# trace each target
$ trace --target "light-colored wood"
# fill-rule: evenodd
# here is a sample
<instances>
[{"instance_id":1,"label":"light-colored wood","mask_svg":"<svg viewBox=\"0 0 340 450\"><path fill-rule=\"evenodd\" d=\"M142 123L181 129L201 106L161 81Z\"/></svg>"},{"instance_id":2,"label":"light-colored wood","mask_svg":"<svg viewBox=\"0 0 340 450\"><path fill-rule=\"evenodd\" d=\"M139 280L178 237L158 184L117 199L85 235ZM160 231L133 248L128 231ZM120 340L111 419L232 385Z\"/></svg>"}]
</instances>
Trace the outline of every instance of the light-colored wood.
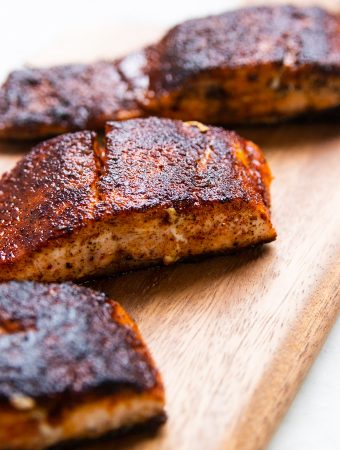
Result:
<instances>
[{"instance_id":1,"label":"light-colored wood","mask_svg":"<svg viewBox=\"0 0 340 450\"><path fill-rule=\"evenodd\" d=\"M163 433L157 440L136 443L135 449L211 449L256 450L264 447L295 394L303 378L320 348L339 310L340 286L340 126L315 124L311 125L290 125L254 130L242 130L242 134L256 140L265 150L275 176L273 187L273 219L279 234L277 242L239 255L213 258L199 263L182 264L171 268L151 269L95 283L97 287L103 289L118 299L134 315L150 345L164 375L168 393L169 422ZM114 448L108 444L104 450Z\"/></svg>"},{"instance_id":2,"label":"light-colored wood","mask_svg":"<svg viewBox=\"0 0 340 450\"><path fill-rule=\"evenodd\" d=\"M120 302L137 321L163 374L167 391L169 422L157 435L125 439L119 441L89 444L80 448L87 450L139 449L144 450L256 450L264 448L294 396L303 378L319 350L339 311L340 271L340 125L336 122L272 126L239 130L244 136L252 139L264 148L275 177L272 188L273 220L278 232L277 241L260 249L247 250L238 255L214 257L195 263L185 263L165 268L153 268L98 281L92 285L107 292ZM30 145L1 144L0 149L0 171L8 169ZM136 36L136 43L140 45L143 39Z\"/></svg>"}]
</instances>

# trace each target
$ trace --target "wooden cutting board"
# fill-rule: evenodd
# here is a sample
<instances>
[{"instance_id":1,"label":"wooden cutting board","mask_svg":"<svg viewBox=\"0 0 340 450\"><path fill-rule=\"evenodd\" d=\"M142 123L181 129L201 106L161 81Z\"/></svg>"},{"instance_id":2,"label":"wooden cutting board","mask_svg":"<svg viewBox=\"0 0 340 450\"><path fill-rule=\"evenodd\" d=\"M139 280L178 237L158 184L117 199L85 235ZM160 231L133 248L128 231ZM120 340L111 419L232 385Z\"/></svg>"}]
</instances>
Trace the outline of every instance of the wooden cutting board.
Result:
<instances>
[{"instance_id":1,"label":"wooden cutting board","mask_svg":"<svg viewBox=\"0 0 340 450\"><path fill-rule=\"evenodd\" d=\"M119 301L136 320L163 374L167 392L168 422L158 434L84 445L78 449L87 450L139 449L144 450L256 450L264 448L289 405L327 335L339 311L340 301L340 122L335 121L291 124L270 127L246 128L237 131L263 147L275 177L272 187L273 221L278 233L277 241L260 249L247 250L237 255L213 257L197 263L185 263L165 268L153 268L97 281L91 285L106 292ZM69 36L55 43L50 51L31 59L35 63L83 60L112 55L112 45L122 44L121 30L99 30L87 55L81 34L77 33L77 39L68 40ZM0 172L8 169L31 145L0 143ZM160 32L131 28L131 34L125 27L124 34L130 37L127 47L138 47ZM117 52L121 53L127 49L120 46Z\"/></svg>"}]
</instances>

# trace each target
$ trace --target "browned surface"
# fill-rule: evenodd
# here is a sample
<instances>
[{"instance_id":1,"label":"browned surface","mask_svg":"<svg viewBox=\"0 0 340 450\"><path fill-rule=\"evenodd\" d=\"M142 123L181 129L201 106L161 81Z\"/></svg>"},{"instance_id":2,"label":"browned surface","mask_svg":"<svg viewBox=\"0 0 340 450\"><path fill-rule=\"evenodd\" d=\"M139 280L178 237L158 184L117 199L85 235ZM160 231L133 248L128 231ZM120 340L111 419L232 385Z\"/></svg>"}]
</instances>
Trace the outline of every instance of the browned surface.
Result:
<instances>
[{"instance_id":1,"label":"browned surface","mask_svg":"<svg viewBox=\"0 0 340 450\"><path fill-rule=\"evenodd\" d=\"M12 138L36 137L89 128L102 129L107 119L118 120L146 115L157 115L185 120L199 120L206 123L227 124L276 121L340 106L340 16L316 7L300 7L279 5L241 9L214 16L187 21L173 28L157 43L113 62L99 62L94 64L62 66L46 69L29 69L12 73L0 91L0 136Z\"/></svg>"},{"instance_id":2,"label":"browned surface","mask_svg":"<svg viewBox=\"0 0 340 450\"><path fill-rule=\"evenodd\" d=\"M293 71L302 66L309 70L316 69L325 74L333 71L339 75L340 65L340 18L333 15L317 7L305 8L283 5L274 7L266 6L240 9L219 15L187 21L175 27L166 34L159 44L146 51L150 53L150 65L148 72L150 79L150 89L158 95L180 89L188 80L205 72L250 68L254 68L253 77L260 66L265 65L272 71L278 66Z\"/></svg>"},{"instance_id":3,"label":"browned surface","mask_svg":"<svg viewBox=\"0 0 340 450\"><path fill-rule=\"evenodd\" d=\"M26 255L27 251L35 250L52 238L57 238L65 235L85 225L89 220L93 219L93 210L96 197L91 187L96 182L96 164L93 151L95 134L90 132L79 132L73 135L65 135L40 144L19 163L14 170L2 178L0 192L0 216L3 232L0 236L0 265L6 262L14 261Z\"/></svg>"},{"instance_id":4,"label":"browned surface","mask_svg":"<svg viewBox=\"0 0 340 450\"><path fill-rule=\"evenodd\" d=\"M259 143L265 150L274 175L272 198L273 217L279 236L274 245L232 256L215 257L201 262L188 263L166 268L152 268L97 282L96 286L121 302L137 321L162 372L167 390L167 409L169 421L160 435L125 439L95 443L79 446L80 450L117 449L155 450L164 449L188 450L194 446L198 450L256 450L264 448L288 407L321 346L339 310L340 219L337 206L340 202L339 182L340 134L337 124L315 124L283 125L275 128L243 129L242 134ZM9 168L20 155L20 147L2 144L1 169Z\"/></svg>"},{"instance_id":5,"label":"browned surface","mask_svg":"<svg viewBox=\"0 0 340 450\"><path fill-rule=\"evenodd\" d=\"M225 203L237 200L248 202L254 201L269 207L269 187L271 180L271 175L261 150L253 143L245 140L234 132L214 127L208 127L199 124L153 118L142 120L132 120L125 122L109 123L107 127L107 149L103 156L102 177L98 184L99 197L110 207L108 213L134 210L143 211L153 207L172 207L180 211L187 208L200 208L209 203Z\"/></svg>"},{"instance_id":6,"label":"browned surface","mask_svg":"<svg viewBox=\"0 0 340 450\"><path fill-rule=\"evenodd\" d=\"M42 400L52 396L58 396L58 401L62 401L62 396L76 396L95 391L110 392L122 387L130 387L138 392L152 389L159 383L158 374L142 341L135 326L115 302L109 303L105 295L88 289L69 284L59 285L41 285L29 282L23 283L10 282L0 285L0 323L5 332L0 337L0 400L8 400L17 393ZM19 324L13 329L12 323Z\"/></svg>"},{"instance_id":7,"label":"browned surface","mask_svg":"<svg viewBox=\"0 0 340 450\"><path fill-rule=\"evenodd\" d=\"M88 408L96 402L103 402L103 408L112 408L112 415L119 414L119 408L128 408L131 401L140 401L142 410L144 401L148 398L159 403L157 414L161 414L161 405L164 400L164 393L161 378L134 322L116 302L110 300L103 294L71 284L53 284L47 285L27 282L23 283L12 282L0 284L0 415L1 419L0 434L0 448L31 448L27 443L39 442L38 435L43 443L46 436L39 429L39 415L31 415L31 411L40 408L45 409L47 425L53 428L66 423L64 430L66 437L73 432L67 422L69 413L75 407ZM136 423L153 418L146 411ZM17 420L23 425L16 428L16 433L12 435ZM130 424L135 425L136 419L132 416ZM25 445L19 446L20 438ZM124 425L130 425L126 419Z\"/></svg>"},{"instance_id":8,"label":"browned surface","mask_svg":"<svg viewBox=\"0 0 340 450\"><path fill-rule=\"evenodd\" d=\"M276 234L270 223L269 198L270 172L260 149L254 144L241 138L235 133L216 128L165 119L150 118L113 123L108 126L106 150L100 150L95 140L95 134L87 131L57 137L39 145L20 161L13 171L4 176L0 182L0 219L3 227L0 237L0 280L21 279L35 279L47 281L81 278L106 272L114 272L115 254L104 263L100 255L97 266L93 261L105 248L98 249L97 238L106 231L106 227L118 220L122 223L119 229L120 235L128 234L127 224L131 224L133 237L137 242L120 256L121 261L128 257L133 263L135 246L143 247L143 243L138 242L138 232L133 232L133 228L149 227L148 221L158 218L165 227L170 227L168 208L172 208L174 214L191 220L190 228L199 228L188 239L189 250L184 250L174 260L196 254L234 249L275 239ZM239 220L232 244L219 244L209 243L201 250L199 245L205 238L205 223L211 215L213 221L221 209L226 224ZM151 256L138 251L140 263L146 265L174 252L160 249L158 257L152 257L152 247L157 243L151 242L146 249ZM266 231L257 231L257 218L266 225ZM65 255L61 251L68 244L72 255ZM42 261L39 252L56 250L57 254L45 253ZM79 257L75 255L75 245L79 245ZM250 217L241 222L244 212ZM121 236L112 236L111 241L118 240ZM175 247L174 242L169 242L170 247ZM166 245L160 239L159 246ZM61 262L62 268L55 268Z\"/></svg>"},{"instance_id":9,"label":"browned surface","mask_svg":"<svg viewBox=\"0 0 340 450\"><path fill-rule=\"evenodd\" d=\"M169 421L161 437L122 441L120 449L166 450L171 449L255 450L264 449L297 391L339 312L340 286L340 234L338 205L340 201L339 182L340 172L339 163L340 135L339 128L331 124L298 125L284 125L268 132L268 128L242 130L243 134L261 143L265 150L275 176L272 195L273 219L278 229L278 238L275 244L261 251L253 250L241 255L214 258L203 262L186 264L160 270L151 269L96 283L97 287L116 294L128 310L133 312L159 361L168 391L168 405ZM113 450L111 442L99 448ZM87 445L80 449L95 450L95 446ZM136 298L136 293L142 293L142 301Z\"/></svg>"},{"instance_id":10,"label":"browned surface","mask_svg":"<svg viewBox=\"0 0 340 450\"><path fill-rule=\"evenodd\" d=\"M0 135L16 138L26 138L38 136L55 135L69 131L87 129L102 129L107 119L114 118L127 118L140 115L139 108L134 98L135 94L130 89L128 84L123 78L114 62L98 62L93 64L60 66L47 69L29 69L13 72L9 77L0 93Z\"/></svg>"},{"instance_id":11,"label":"browned surface","mask_svg":"<svg viewBox=\"0 0 340 450\"><path fill-rule=\"evenodd\" d=\"M252 122L271 122L340 105L340 16L333 15L319 8L303 8L281 5L273 7L267 6L240 9L220 15L185 22L170 30L159 44L146 49L146 71L150 79L146 105L152 112L175 118L204 120L209 123L232 124Z\"/></svg>"},{"instance_id":12,"label":"browned surface","mask_svg":"<svg viewBox=\"0 0 340 450\"><path fill-rule=\"evenodd\" d=\"M262 251L252 250L233 256L214 257L204 261L165 268L153 268L106 280L97 285L119 300L137 321L164 375L167 394L168 423L160 435L132 438L115 441L98 442L76 447L82 450L189 450L255 450L264 449L296 393L336 317L339 307L340 221L338 209L340 202L339 184L340 136L338 123L316 123L239 130L242 135L263 146L274 175L272 198L273 217L279 236L275 244ZM81 52L89 60L97 55L84 53L83 44L89 30L84 29L77 46L70 35L63 36L61 47L36 57L35 62L53 64L52 55L71 61ZM150 38L150 27L136 34L135 27L124 26L124 30L111 29L110 39L98 29L96 35L99 53L109 43L120 43L114 49L121 53L120 42L123 30L131 39L135 36L134 47ZM2 141L0 163L1 171L9 169L30 147L26 144L6 144Z\"/></svg>"}]
</instances>

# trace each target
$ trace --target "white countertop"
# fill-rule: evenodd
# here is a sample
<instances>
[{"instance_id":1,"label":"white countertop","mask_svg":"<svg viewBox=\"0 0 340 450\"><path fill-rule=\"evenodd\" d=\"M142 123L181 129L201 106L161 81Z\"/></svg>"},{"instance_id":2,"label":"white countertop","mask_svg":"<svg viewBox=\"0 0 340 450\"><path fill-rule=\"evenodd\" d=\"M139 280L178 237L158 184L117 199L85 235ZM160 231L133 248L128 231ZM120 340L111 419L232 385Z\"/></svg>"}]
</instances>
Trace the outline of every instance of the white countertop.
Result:
<instances>
[{"instance_id":1,"label":"white countertop","mask_svg":"<svg viewBox=\"0 0 340 450\"><path fill-rule=\"evenodd\" d=\"M228 8L237 7L241 2L237 0L211 0L204 2L189 0L173 0L166 2L151 0L98 0L94 1L78 0L60 0L56 2L49 2L45 0L32 0L28 2L13 0L2 3L0 35L1 48L1 67L0 77L3 78L9 70L19 67L27 61L35 60L35 55L44 53L44 49L48 49L51 42L56 41L67 31L68 35L73 34L75 41L77 37L77 30L89 29L88 39L84 40L84 46L91 46L92 33L94 29L128 25L128 30L133 25L161 29L185 19L222 11ZM340 450L340 321L337 322L319 356L302 386L296 398L269 446L269 450ZM122 47L126 46L130 37L122 35ZM100 57L106 56L104 51Z\"/></svg>"}]
</instances>

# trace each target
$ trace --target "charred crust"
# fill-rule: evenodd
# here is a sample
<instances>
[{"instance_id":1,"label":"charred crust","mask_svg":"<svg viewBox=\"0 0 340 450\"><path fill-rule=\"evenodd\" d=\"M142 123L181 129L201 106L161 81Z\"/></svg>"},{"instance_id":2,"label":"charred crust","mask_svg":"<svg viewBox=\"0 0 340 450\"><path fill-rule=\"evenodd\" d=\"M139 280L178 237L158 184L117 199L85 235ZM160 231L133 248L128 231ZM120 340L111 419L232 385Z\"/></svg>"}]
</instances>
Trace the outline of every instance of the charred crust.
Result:
<instances>
[{"instance_id":1,"label":"charred crust","mask_svg":"<svg viewBox=\"0 0 340 450\"><path fill-rule=\"evenodd\" d=\"M102 293L68 283L62 284L42 284L31 282L12 282L0 284L0 320L21 324L15 331L0 333L0 403L9 402L11 398L17 395L33 399L37 401L52 402L56 415L59 402L66 399L70 404L80 398L93 395L104 395L125 389L137 392L145 392L161 385L159 375L136 327L117 303L110 300Z\"/></svg>"},{"instance_id":2,"label":"charred crust","mask_svg":"<svg viewBox=\"0 0 340 450\"><path fill-rule=\"evenodd\" d=\"M108 123L106 129L106 149L102 176L97 185L101 196L106 199L108 214L115 214L119 212L142 211L160 207L165 208L172 207L179 211L183 211L208 204L230 202L236 200L266 202L265 192L269 187L261 177L268 168L262 153L254 144L244 140L235 133L215 127L197 126L194 122L190 123L153 117L146 119L134 119L129 121ZM236 152L238 148L248 157L249 167L244 166L238 159Z\"/></svg>"},{"instance_id":3,"label":"charred crust","mask_svg":"<svg viewBox=\"0 0 340 450\"><path fill-rule=\"evenodd\" d=\"M6 137L25 138L32 136L43 136L85 129L103 129L106 120L122 115L127 111L128 117L139 115L139 108L128 83L122 76L116 62L108 62L100 61L93 64L84 64L59 66L43 69L28 69L12 72L0 90L0 133Z\"/></svg>"},{"instance_id":4,"label":"charred crust","mask_svg":"<svg viewBox=\"0 0 340 450\"><path fill-rule=\"evenodd\" d=\"M219 15L186 21L170 30L159 43L146 49L148 60L146 71L150 79L150 92L157 96L181 89L189 79L209 73L213 76L216 71L226 71L224 75L233 70L244 67L255 68L261 65L268 65L282 67L288 64L294 70L303 67L309 66L324 73L340 75L340 16L328 12L318 7L298 7L285 5L242 8ZM256 74L251 73L249 81L256 81Z\"/></svg>"},{"instance_id":5,"label":"charred crust","mask_svg":"<svg viewBox=\"0 0 340 450\"><path fill-rule=\"evenodd\" d=\"M108 123L105 150L98 146L95 133L84 131L57 137L39 145L20 161L14 169L0 180L0 219L3 231L0 237L0 266L7 267L25 257L43 249L52 240L73 236L90 223L101 221L113 221L117 215L128 215L134 212L146 212L157 215L166 208L173 208L179 212L193 212L199 208L230 202L237 208L248 201L269 208L269 186L271 179L270 172L261 150L254 144L243 139L233 132L192 122L185 123L167 119L150 118Z\"/></svg>"},{"instance_id":6,"label":"charred crust","mask_svg":"<svg viewBox=\"0 0 340 450\"><path fill-rule=\"evenodd\" d=\"M93 217L92 211L95 198L92 187L96 180L96 164L93 149L96 136L93 132L83 131L54 138L36 146L32 151L21 160L11 172L4 174L0 181L0 220L2 231L0 235L0 263L5 260L8 262L30 249L37 249L49 239L68 235L81 227Z\"/></svg>"},{"instance_id":7,"label":"charred crust","mask_svg":"<svg viewBox=\"0 0 340 450\"><path fill-rule=\"evenodd\" d=\"M99 61L93 64L78 64L39 69L28 69L12 72L0 90L0 138L28 138L46 136L82 129L103 129L106 120L118 120L155 115L185 119L195 117L198 111L186 111L180 101L197 97L196 87L208 81L207 90L201 102L207 102L207 109L196 118L213 123L235 123L259 120L263 122L273 121L273 114L258 118L244 112L240 118L228 117L224 103L228 103L228 97L235 96L234 89L220 85L231 80L248 83L261 90L261 75L256 73L262 68L267 74L273 71L282 78L282 84L288 86L292 80L319 77L329 80L340 75L340 16L316 7L299 7L286 5L241 8L218 15L186 21L173 28L157 43L112 62ZM209 104L221 102L224 109L213 115L209 111ZM286 93L285 86L281 86L282 96ZM242 81L242 71L249 72ZM311 83L311 89L318 89L317 85Z\"/></svg>"}]
</instances>

